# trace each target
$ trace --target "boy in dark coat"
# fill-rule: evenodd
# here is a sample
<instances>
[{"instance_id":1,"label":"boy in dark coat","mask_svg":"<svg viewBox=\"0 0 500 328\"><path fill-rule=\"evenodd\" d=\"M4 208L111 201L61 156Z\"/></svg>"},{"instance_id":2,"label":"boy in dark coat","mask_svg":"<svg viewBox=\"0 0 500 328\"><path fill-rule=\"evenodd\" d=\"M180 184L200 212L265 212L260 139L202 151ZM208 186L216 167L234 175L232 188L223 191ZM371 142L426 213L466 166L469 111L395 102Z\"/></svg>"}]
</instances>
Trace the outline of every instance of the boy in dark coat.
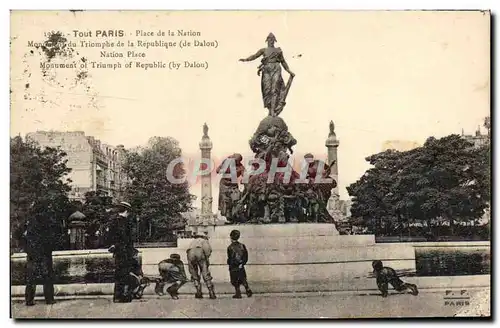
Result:
<instances>
[{"instance_id":1,"label":"boy in dark coat","mask_svg":"<svg viewBox=\"0 0 500 328\"><path fill-rule=\"evenodd\" d=\"M403 282L397 275L394 269L388 267L384 267L382 262L378 260L374 260L372 264L376 278L378 288L382 293L382 297L388 297L388 284L391 284L395 290L401 292L409 289L412 295L418 295L418 290L416 285L408 283Z\"/></svg>"},{"instance_id":2,"label":"boy in dark coat","mask_svg":"<svg viewBox=\"0 0 500 328\"><path fill-rule=\"evenodd\" d=\"M227 249L227 263L229 267L230 275L230 280L235 289L235 294L232 298L241 298L240 286L243 285L246 291L247 296L251 297L253 293L250 288L247 281L246 272L244 266L248 260L248 253L245 245L239 242L240 234L239 230L234 230L230 232L231 243Z\"/></svg>"},{"instance_id":3,"label":"boy in dark coat","mask_svg":"<svg viewBox=\"0 0 500 328\"><path fill-rule=\"evenodd\" d=\"M185 272L184 264L181 259L179 254L171 254L169 259L161 261L158 265L159 272L161 277L162 277L161 281L158 281L155 288L156 293L161 296L163 295L164 287L166 283L174 283L166 290L173 299L178 299L178 290L188 281L187 276Z\"/></svg>"}]
</instances>

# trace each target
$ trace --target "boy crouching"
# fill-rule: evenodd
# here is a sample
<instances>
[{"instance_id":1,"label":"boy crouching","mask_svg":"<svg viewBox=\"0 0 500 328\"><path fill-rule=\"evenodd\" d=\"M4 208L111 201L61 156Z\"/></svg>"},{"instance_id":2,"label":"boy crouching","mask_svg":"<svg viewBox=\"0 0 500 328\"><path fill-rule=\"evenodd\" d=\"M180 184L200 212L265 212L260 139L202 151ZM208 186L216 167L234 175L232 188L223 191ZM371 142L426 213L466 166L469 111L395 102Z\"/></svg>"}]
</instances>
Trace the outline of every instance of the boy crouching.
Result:
<instances>
[{"instance_id":1,"label":"boy crouching","mask_svg":"<svg viewBox=\"0 0 500 328\"><path fill-rule=\"evenodd\" d=\"M172 283L172 285L166 289L167 291L172 298L173 299L178 299L178 290L187 282L187 278L184 267L184 263L182 262L179 254L171 254L169 259L161 261L158 265L159 273L161 277L161 280L157 282L155 289L155 293L161 296L165 295L164 294L164 288L167 283Z\"/></svg>"}]
</instances>

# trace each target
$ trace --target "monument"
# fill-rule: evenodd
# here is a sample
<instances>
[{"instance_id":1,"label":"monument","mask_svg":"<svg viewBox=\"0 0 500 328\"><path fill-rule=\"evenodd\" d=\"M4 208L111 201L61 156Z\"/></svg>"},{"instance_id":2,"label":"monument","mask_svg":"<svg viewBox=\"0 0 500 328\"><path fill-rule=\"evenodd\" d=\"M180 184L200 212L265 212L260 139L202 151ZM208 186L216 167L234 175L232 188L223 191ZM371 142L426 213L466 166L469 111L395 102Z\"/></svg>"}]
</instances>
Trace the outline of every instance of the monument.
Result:
<instances>
[{"instance_id":1,"label":"monument","mask_svg":"<svg viewBox=\"0 0 500 328\"><path fill-rule=\"evenodd\" d=\"M331 177L331 169L336 176L336 155L329 156L328 164L308 154L304 159L305 165L300 174L291 167L289 160L297 141L291 134L285 121L279 116L285 108L287 96L295 75L288 66L281 48L275 47L276 37L271 32L266 39L267 47L259 50L253 55L239 61L248 62L263 57L257 73L260 77L263 105L268 111L268 115L259 124L255 132L249 141L249 146L255 155L247 181L243 178L244 192L240 193L237 179L244 175L241 155L236 154L227 158L216 171L227 175L221 179L219 195L219 210L229 223L252 223L257 224L309 222L334 223L333 217L328 213L327 206L332 190L338 190L336 179ZM231 162L235 163L236 176L231 179L227 177L231 167ZM290 75L286 85L282 76L282 68Z\"/></svg>"},{"instance_id":2,"label":"monument","mask_svg":"<svg viewBox=\"0 0 500 328\"><path fill-rule=\"evenodd\" d=\"M212 195L211 170L206 168L211 164L211 149L214 147L208 135L208 125L205 123L203 127L203 134L202 139L199 144L201 152L201 164L203 167L199 168L202 170L201 179L201 212L197 221L197 225L205 227L206 231L207 226L214 225L215 218L212 209L212 204L213 200Z\"/></svg>"},{"instance_id":3,"label":"monument","mask_svg":"<svg viewBox=\"0 0 500 328\"><path fill-rule=\"evenodd\" d=\"M330 163L332 163L331 172L331 177L336 181L338 181L338 165L337 150L339 145L339 141L336 136L335 129L334 121L330 121L330 131L327 139L324 145L327 147L328 161ZM337 216L342 215L340 209L340 199L338 183L331 192L331 196L328 201L328 210L330 214L338 222L339 217Z\"/></svg>"},{"instance_id":4,"label":"monument","mask_svg":"<svg viewBox=\"0 0 500 328\"><path fill-rule=\"evenodd\" d=\"M242 176L245 170L242 161L243 159L241 154L235 153L224 160L216 170L216 174L231 174L231 160L235 166L235 181L231 178L225 177L221 178L219 188L219 202L218 206L221 216L226 217L227 223L231 223L237 220L237 204L241 198L241 194L237 180Z\"/></svg>"},{"instance_id":5,"label":"monument","mask_svg":"<svg viewBox=\"0 0 500 328\"><path fill-rule=\"evenodd\" d=\"M221 175L218 209L227 221L225 225L207 225L198 227L207 232L213 252L210 261L210 269L215 282L229 282L229 273L227 269L227 247L232 229L238 229L251 255L246 269L253 282L263 282L261 292L267 292L272 288L278 292L316 291L345 278L344 274L364 276L371 265L372 257L387 259L386 249L376 247L374 235L340 235L334 220L327 210L329 198L338 199L338 189L336 180L338 173L336 164L338 141L335 135L333 122L330 123L330 132L326 145L329 149L327 163L316 158L311 154L305 154L300 172L295 172L288 160L293 154L293 148L297 143L280 114L284 109L293 74L284 60L282 49L274 48L275 36L271 34L267 37L268 47L241 61L250 61L262 56L262 63L259 67L263 103L268 113L261 121L249 141L249 145L254 154L253 158L245 159L238 153L228 156L215 170ZM211 216L211 203L210 176L202 176L202 200L202 211L207 219ZM165 253L148 251L144 256L145 270L156 273L158 262ZM212 145L206 132L200 144L203 159L209 159ZM399 248L397 255L391 254L391 258L412 258L413 247ZM191 243L191 239L179 239L177 248L171 250L183 255ZM390 262L392 266L414 269L413 260L401 264ZM281 66L291 75L286 86L281 75Z\"/></svg>"}]
</instances>

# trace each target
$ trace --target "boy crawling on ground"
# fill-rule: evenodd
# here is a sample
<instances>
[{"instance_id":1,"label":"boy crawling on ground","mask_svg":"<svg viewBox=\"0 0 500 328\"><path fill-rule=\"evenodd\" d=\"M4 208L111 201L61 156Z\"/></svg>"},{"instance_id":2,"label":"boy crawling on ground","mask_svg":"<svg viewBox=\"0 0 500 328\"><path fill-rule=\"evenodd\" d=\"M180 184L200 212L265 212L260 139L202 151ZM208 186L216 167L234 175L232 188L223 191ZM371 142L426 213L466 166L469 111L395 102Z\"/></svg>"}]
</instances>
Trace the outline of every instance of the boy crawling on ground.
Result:
<instances>
[{"instance_id":1,"label":"boy crawling on ground","mask_svg":"<svg viewBox=\"0 0 500 328\"><path fill-rule=\"evenodd\" d=\"M182 262L179 254L171 254L169 259L164 260L159 263L158 267L161 278L161 280L157 282L155 289L156 294L163 296L164 294L164 288L167 283L172 283L172 285L166 289L167 291L172 298L173 299L178 299L178 291L182 285L184 285L188 281L185 271L184 267L184 263Z\"/></svg>"},{"instance_id":2,"label":"boy crawling on ground","mask_svg":"<svg viewBox=\"0 0 500 328\"><path fill-rule=\"evenodd\" d=\"M388 267L384 267L382 262L378 260L374 260L372 264L376 278L377 285L382 294L382 297L388 297L388 284L392 285L396 291L403 292L401 291L409 290L412 295L418 295L418 290L416 285L408 283L403 282L397 275L394 269Z\"/></svg>"}]
</instances>

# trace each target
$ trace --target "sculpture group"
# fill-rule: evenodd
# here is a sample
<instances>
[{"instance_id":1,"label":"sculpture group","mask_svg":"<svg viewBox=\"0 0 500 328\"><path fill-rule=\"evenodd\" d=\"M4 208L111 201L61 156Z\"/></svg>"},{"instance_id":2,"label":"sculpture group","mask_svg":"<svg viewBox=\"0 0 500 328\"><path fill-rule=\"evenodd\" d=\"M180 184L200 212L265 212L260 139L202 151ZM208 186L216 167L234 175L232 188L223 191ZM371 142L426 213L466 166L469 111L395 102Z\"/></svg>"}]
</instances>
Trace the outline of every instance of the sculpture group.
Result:
<instances>
[{"instance_id":1,"label":"sculpture group","mask_svg":"<svg viewBox=\"0 0 500 328\"><path fill-rule=\"evenodd\" d=\"M319 175L323 178L329 177L332 163L328 165L322 161L314 159L312 154L307 154L304 158L307 162L307 176L302 176L290 167L289 158L297 141L292 135L283 119L279 117L285 106L287 97L294 75L285 60L281 49L273 46L277 40L271 32L266 40L268 47L261 49L251 56L240 61L246 62L262 57L261 64L258 69L258 74L261 78L261 87L264 106L268 111L268 116L263 119L249 142L250 147L257 159L265 162L265 168L262 173L252 175L243 185L243 191L241 192L237 181L224 176L220 181L219 200L219 210L229 223L275 223L298 222L324 222L333 223L333 219L327 211L327 203L331 195L331 191L336 185L336 181L332 179L326 183L319 183L315 176ZM237 153L225 159L216 172L222 174L230 174L230 165L225 161L232 161L238 178L244 177L245 169L242 156ZM269 180L270 167L277 164L278 169L287 167L291 172L290 179L285 179L285 172L277 172ZM291 75L285 86L281 71L281 66ZM300 182L305 178L310 181L307 183Z\"/></svg>"}]
</instances>

